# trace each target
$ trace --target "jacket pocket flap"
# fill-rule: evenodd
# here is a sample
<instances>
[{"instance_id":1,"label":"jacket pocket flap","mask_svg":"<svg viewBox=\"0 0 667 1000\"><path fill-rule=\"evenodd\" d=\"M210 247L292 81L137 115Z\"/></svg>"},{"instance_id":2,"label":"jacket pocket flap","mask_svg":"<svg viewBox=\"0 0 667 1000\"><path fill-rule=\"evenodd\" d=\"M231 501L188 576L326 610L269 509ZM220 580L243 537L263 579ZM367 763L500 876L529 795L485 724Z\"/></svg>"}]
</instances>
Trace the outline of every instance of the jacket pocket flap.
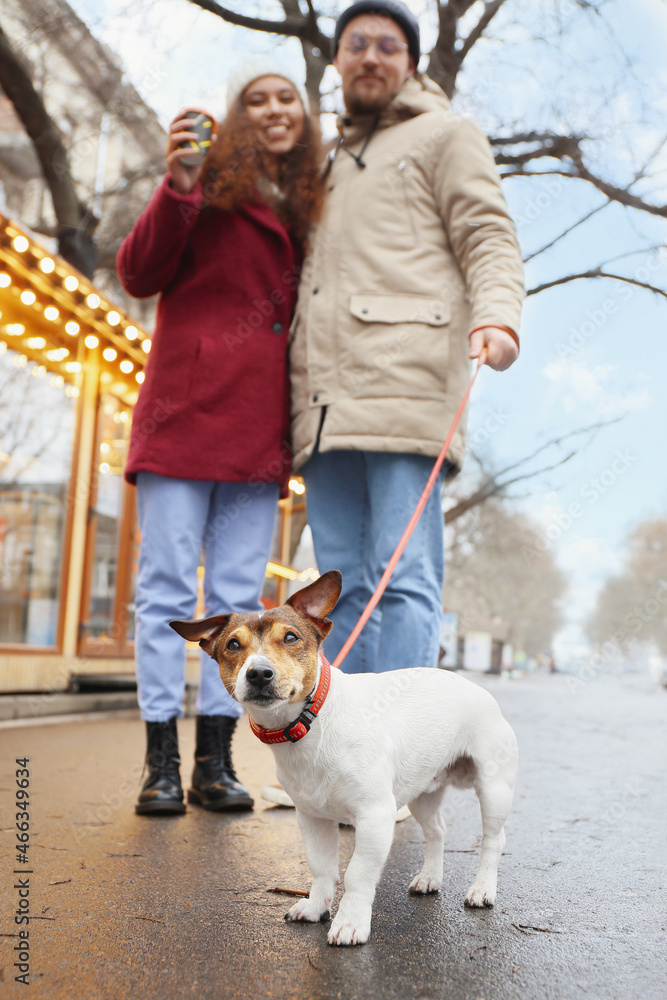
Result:
<instances>
[{"instance_id":1,"label":"jacket pocket flap","mask_svg":"<svg viewBox=\"0 0 667 1000\"><path fill-rule=\"evenodd\" d=\"M446 325L450 320L450 305L441 300L417 295L383 295L362 294L350 296L350 312L357 318L365 322L384 323L423 323L435 326Z\"/></svg>"}]
</instances>

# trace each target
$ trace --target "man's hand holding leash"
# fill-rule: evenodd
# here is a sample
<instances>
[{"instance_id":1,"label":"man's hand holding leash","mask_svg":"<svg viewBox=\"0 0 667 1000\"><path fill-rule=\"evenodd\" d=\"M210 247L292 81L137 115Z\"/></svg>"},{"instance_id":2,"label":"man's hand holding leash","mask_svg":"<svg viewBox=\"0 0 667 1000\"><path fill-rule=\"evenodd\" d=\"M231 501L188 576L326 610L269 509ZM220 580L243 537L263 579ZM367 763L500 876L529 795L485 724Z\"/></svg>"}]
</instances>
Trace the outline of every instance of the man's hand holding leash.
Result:
<instances>
[{"instance_id":1,"label":"man's hand holding leash","mask_svg":"<svg viewBox=\"0 0 667 1000\"><path fill-rule=\"evenodd\" d=\"M468 355L470 359L478 359L484 347L487 347L487 357L484 363L496 371L503 371L510 367L517 359L519 354L518 340L504 328L489 325L477 328L471 332L469 340L470 348Z\"/></svg>"}]
</instances>

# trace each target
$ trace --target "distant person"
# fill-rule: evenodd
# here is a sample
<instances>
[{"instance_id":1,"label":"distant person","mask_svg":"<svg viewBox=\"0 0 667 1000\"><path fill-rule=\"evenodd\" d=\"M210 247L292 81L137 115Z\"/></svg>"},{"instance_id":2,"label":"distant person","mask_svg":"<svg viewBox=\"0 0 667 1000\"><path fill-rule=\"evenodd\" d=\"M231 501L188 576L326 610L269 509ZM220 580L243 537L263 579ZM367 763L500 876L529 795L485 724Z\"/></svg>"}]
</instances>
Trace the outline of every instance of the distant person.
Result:
<instances>
[{"instance_id":1,"label":"distant person","mask_svg":"<svg viewBox=\"0 0 667 1000\"><path fill-rule=\"evenodd\" d=\"M307 488L307 508L319 570L341 569L344 591L332 615L335 626L324 647L330 659L339 652L376 586L422 492L470 376L470 362L487 346L487 365L503 371L519 356L517 332L523 293L521 256L488 143L474 123L452 113L446 95L417 69L420 53L419 22L402 2L355 2L338 17L334 38L335 65L342 78L345 112L325 179L326 209L316 231L300 289L291 350L292 430L296 467L301 469ZM435 490L376 610L342 666L348 672L378 671L417 665L437 666L442 603L444 548L440 490ZM449 470L454 471L463 460L463 433L458 430L451 448Z\"/></svg>"},{"instance_id":2,"label":"distant person","mask_svg":"<svg viewBox=\"0 0 667 1000\"><path fill-rule=\"evenodd\" d=\"M286 359L288 332L307 229L317 217L321 199L319 131L310 115L306 92L298 77L269 54L244 60L232 73L227 90L228 115L202 166L187 166L192 151L180 145L196 137L182 111L170 125L165 178L120 249L116 266L125 289L137 298L161 293L152 347L134 416L126 478L136 485L141 540L136 593L136 664L139 705L147 730L146 777L135 811L147 815L184 812L176 721L183 713L186 650L182 639L168 625L170 619L195 617L199 557L203 551L205 615L261 609L260 595L273 536L277 499L289 473L289 390ZM231 739L241 708L225 691L215 662L202 653L197 708L195 766L187 801L217 812L253 808L253 799L237 779L231 759Z\"/></svg>"}]
</instances>

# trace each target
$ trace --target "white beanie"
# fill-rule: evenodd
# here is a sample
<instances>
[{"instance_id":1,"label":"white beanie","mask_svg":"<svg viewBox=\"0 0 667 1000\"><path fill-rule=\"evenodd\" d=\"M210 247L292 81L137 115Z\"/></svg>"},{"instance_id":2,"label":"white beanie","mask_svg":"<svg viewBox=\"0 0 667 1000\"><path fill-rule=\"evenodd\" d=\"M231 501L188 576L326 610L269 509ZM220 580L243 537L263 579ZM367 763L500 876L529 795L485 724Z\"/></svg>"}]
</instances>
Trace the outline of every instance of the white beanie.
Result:
<instances>
[{"instance_id":1,"label":"white beanie","mask_svg":"<svg viewBox=\"0 0 667 1000\"><path fill-rule=\"evenodd\" d=\"M229 112L234 103L243 93L248 85L258 78L266 76L278 76L288 81L294 87L302 102L307 114L311 110L308 96L304 83L293 70L272 53L249 55L236 63L231 72L227 84L227 108Z\"/></svg>"}]
</instances>

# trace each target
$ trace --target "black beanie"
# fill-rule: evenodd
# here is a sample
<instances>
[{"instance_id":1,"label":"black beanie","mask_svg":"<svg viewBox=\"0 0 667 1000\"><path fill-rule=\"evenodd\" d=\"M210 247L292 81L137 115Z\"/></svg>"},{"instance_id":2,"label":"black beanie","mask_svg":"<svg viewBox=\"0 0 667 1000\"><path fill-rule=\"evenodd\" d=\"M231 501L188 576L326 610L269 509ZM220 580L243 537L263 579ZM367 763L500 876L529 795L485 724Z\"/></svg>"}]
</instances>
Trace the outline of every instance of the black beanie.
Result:
<instances>
[{"instance_id":1,"label":"black beanie","mask_svg":"<svg viewBox=\"0 0 667 1000\"><path fill-rule=\"evenodd\" d=\"M374 14L386 16L395 21L403 30L407 40L409 52L417 70L420 57L420 33L418 21L409 9L399 0L358 0L341 13L337 21L332 46L334 59L338 49L341 35L347 24L353 19L364 14Z\"/></svg>"}]
</instances>

